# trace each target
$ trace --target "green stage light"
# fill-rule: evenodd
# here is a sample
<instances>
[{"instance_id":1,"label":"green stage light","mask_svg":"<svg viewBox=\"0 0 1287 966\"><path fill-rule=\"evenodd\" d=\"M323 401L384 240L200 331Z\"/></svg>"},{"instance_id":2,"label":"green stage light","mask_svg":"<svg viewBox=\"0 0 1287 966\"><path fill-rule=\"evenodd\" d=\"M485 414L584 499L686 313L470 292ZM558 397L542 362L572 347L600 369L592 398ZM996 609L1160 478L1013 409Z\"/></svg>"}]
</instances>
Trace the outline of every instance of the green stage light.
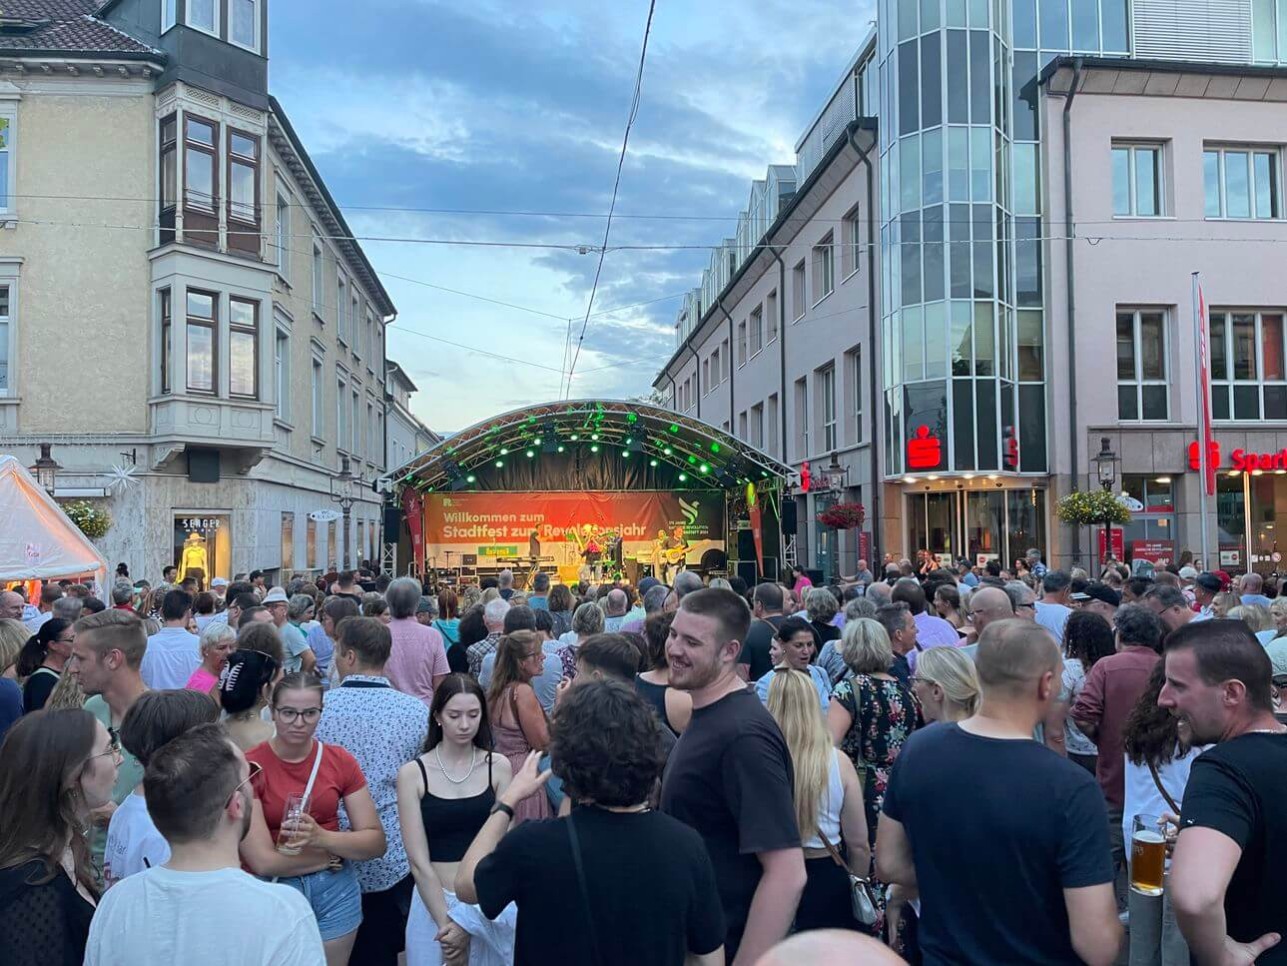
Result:
<instances>
[{"instance_id":1,"label":"green stage light","mask_svg":"<svg viewBox=\"0 0 1287 966\"><path fill-rule=\"evenodd\" d=\"M694 465L698 462L694 455L689 455L687 458L688 463Z\"/></svg>"},{"instance_id":2,"label":"green stage light","mask_svg":"<svg viewBox=\"0 0 1287 966\"><path fill-rule=\"evenodd\" d=\"M476 477L472 473L466 477L466 482L472 484L476 482Z\"/></svg>"},{"instance_id":3,"label":"green stage light","mask_svg":"<svg viewBox=\"0 0 1287 966\"><path fill-rule=\"evenodd\" d=\"M655 468L659 465L658 460L654 459L650 460L650 466L654 468Z\"/></svg>"},{"instance_id":4,"label":"green stage light","mask_svg":"<svg viewBox=\"0 0 1287 966\"><path fill-rule=\"evenodd\" d=\"M526 451L526 457L530 459L535 457L535 450L530 449Z\"/></svg>"},{"instance_id":5,"label":"green stage light","mask_svg":"<svg viewBox=\"0 0 1287 966\"><path fill-rule=\"evenodd\" d=\"M628 446L632 444L633 442L633 438L628 436L625 440L625 444Z\"/></svg>"},{"instance_id":6,"label":"green stage light","mask_svg":"<svg viewBox=\"0 0 1287 966\"><path fill-rule=\"evenodd\" d=\"M702 463L699 468L700 473L705 474L710 473L710 468L709 464Z\"/></svg>"},{"instance_id":7,"label":"green stage light","mask_svg":"<svg viewBox=\"0 0 1287 966\"><path fill-rule=\"evenodd\" d=\"M557 448L557 452L559 453L563 453L565 452L565 448L564 446L560 444Z\"/></svg>"},{"instance_id":8,"label":"green stage light","mask_svg":"<svg viewBox=\"0 0 1287 966\"><path fill-rule=\"evenodd\" d=\"M431 486L426 488L426 492L430 492L431 493L434 491L435 487Z\"/></svg>"},{"instance_id":9,"label":"green stage light","mask_svg":"<svg viewBox=\"0 0 1287 966\"><path fill-rule=\"evenodd\" d=\"M577 441L579 437L579 435L574 433L575 434L571 434L570 439L573 441Z\"/></svg>"},{"instance_id":10,"label":"green stage light","mask_svg":"<svg viewBox=\"0 0 1287 966\"><path fill-rule=\"evenodd\" d=\"M533 444L539 446L542 442L542 437L538 436L533 439Z\"/></svg>"},{"instance_id":11,"label":"green stage light","mask_svg":"<svg viewBox=\"0 0 1287 966\"><path fill-rule=\"evenodd\" d=\"M637 422L638 418L637 414L633 412L629 412L627 415L627 421L629 424L633 424Z\"/></svg>"},{"instance_id":12,"label":"green stage light","mask_svg":"<svg viewBox=\"0 0 1287 966\"><path fill-rule=\"evenodd\" d=\"M687 475L684 473L680 473L678 477L680 482L685 482L687 479Z\"/></svg>"},{"instance_id":13,"label":"green stage light","mask_svg":"<svg viewBox=\"0 0 1287 966\"><path fill-rule=\"evenodd\" d=\"M677 424L671 424L668 430L672 433L679 433L679 428Z\"/></svg>"},{"instance_id":14,"label":"green stage light","mask_svg":"<svg viewBox=\"0 0 1287 966\"><path fill-rule=\"evenodd\" d=\"M500 450L500 454L503 456L508 455L509 452L508 448L502 447Z\"/></svg>"},{"instance_id":15,"label":"green stage light","mask_svg":"<svg viewBox=\"0 0 1287 966\"><path fill-rule=\"evenodd\" d=\"M592 433L590 437L592 441L598 441L599 437L600 436L596 433Z\"/></svg>"},{"instance_id":16,"label":"green stage light","mask_svg":"<svg viewBox=\"0 0 1287 966\"><path fill-rule=\"evenodd\" d=\"M599 453L599 447L596 443L590 447L591 453Z\"/></svg>"},{"instance_id":17,"label":"green stage light","mask_svg":"<svg viewBox=\"0 0 1287 966\"><path fill-rule=\"evenodd\" d=\"M713 453L719 453L721 449L719 442L712 442L710 445L710 451Z\"/></svg>"},{"instance_id":18,"label":"green stage light","mask_svg":"<svg viewBox=\"0 0 1287 966\"><path fill-rule=\"evenodd\" d=\"M673 455L673 450L670 446L666 446L663 450L664 454L668 456Z\"/></svg>"},{"instance_id":19,"label":"green stage light","mask_svg":"<svg viewBox=\"0 0 1287 966\"><path fill-rule=\"evenodd\" d=\"M628 459L631 455L631 453L627 450L623 450L622 453L622 457Z\"/></svg>"},{"instance_id":20,"label":"green stage light","mask_svg":"<svg viewBox=\"0 0 1287 966\"><path fill-rule=\"evenodd\" d=\"M504 467L504 460L498 460L494 463L496 468L501 469Z\"/></svg>"}]
</instances>

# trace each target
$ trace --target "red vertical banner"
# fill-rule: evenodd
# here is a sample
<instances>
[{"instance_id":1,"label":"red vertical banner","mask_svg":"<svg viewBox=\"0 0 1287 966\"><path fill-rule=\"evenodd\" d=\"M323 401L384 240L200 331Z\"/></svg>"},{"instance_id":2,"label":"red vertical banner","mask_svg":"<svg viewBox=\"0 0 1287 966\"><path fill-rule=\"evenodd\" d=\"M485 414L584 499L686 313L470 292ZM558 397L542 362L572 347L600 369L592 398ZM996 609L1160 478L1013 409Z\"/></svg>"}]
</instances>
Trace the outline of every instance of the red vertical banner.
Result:
<instances>
[{"instance_id":1,"label":"red vertical banner","mask_svg":"<svg viewBox=\"0 0 1287 966\"><path fill-rule=\"evenodd\" d=\"M1199 357L1200 426L1199 435L1202 442L1202 451L1206 453L1204 485L1208 496L1214 496L1216 491L1216 472L1215 461L1210 458L1214 444L1212 433L1211 406L1210 366L1208 341L1209 335L1204 294L1199 283L1198 288L1198 298L1197 341Z\"/></svg>"},{"instance_id":2,"label":"red vertical banner","mask_svg":"<svg viewBox=\"0 0 1287 966\"><path fill-rule=\"evenodd\" d=\"M412 545L412 554L416 574L424 575L425 553L422 501L419 492L413 487L409 486L403 489L402 497L404 516L410 533Z\"/></svg>"},{"instance_id":3,"label":"red vertical banner","mask_svg":"<svg viewBox=\"0 0 1287 966\"><path fill-rule=\"evenodd\" d=\"M763 542L762 513L754 483L748 483L746 490L749 517L754 543L759 574L763 575L764 571L763 554Z\"/></svg>"}]
</instances>

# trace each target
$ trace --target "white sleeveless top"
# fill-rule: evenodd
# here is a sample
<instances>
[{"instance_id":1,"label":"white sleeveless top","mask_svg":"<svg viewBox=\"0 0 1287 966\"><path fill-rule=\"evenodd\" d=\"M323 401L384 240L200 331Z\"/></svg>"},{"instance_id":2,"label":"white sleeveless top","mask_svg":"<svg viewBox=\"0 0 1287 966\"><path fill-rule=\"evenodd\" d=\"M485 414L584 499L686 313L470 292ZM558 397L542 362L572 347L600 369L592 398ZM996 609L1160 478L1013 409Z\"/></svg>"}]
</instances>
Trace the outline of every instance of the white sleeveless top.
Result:
<instances>
[{"instance_id":1,"label":"white sleeveless top","mask_svg":"<svg viewBox=\"0 0 1287 966\"><path fill-rule=\"evenodd\" d=\"M838 760L839 750L833 749L826 792L819 800L818 821L819 832L825 835L832 845L838 848L841 839L840 816L844 800L844 791L842 785ZM820 835L816 834L802 843L804 848L825 848Z\"/></svg>"}]
</instances>

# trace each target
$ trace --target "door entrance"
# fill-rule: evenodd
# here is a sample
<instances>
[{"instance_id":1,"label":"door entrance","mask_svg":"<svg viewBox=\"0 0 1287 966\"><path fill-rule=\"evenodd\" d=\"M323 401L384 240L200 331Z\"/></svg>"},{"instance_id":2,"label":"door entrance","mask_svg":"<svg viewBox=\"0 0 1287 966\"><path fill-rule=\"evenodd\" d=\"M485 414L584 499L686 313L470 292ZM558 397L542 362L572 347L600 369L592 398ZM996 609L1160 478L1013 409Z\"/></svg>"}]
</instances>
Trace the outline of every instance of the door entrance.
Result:
<instances>
[{"instance_id":1,"label":"door entrance","mask_svg":"<svg viewBox=\"0 0 1287 966\"><path fill-rule=\"evenodd\" d=\"M1045 554L1045 491L1041 489L978 489L907 493L908 529L908 556L923 548L938 556L945 564L964 557L974 564L995 558L1008 568L1030 548L1039 548Z\"/></svg>"}]
</instances>

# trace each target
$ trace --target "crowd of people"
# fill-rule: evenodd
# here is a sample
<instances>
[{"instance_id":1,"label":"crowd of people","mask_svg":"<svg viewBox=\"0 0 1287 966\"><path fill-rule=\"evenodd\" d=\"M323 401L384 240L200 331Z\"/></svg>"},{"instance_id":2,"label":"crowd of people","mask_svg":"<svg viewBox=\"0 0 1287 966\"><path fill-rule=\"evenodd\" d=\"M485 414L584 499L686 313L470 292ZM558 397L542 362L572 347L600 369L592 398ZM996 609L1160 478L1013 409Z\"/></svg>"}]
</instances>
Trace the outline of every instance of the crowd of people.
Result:
<instances>
[{"instance_id":1,"label":"crowd of people","mask_svg":"<svg viewBox=\"0 0 1287 966\"><path fill-rule=\"evenodd\" d=\"M291 964L728 963L848 962L1153 964L1287 962L1279 857L1287 837L1287 598L1273 581L1185 567L1134 574L1111 561L1097 575L1049 568L1033 550L1020 565L945 566L926 552L819 587L798 567L787 581L755 584L680 570L671 582L558 585L543 574L521 590L507 571L476 586L432 586L364 571L270 587L259 573L232 582L118 581L102 601L87 586L47 584L30 603L19 590L0 594L0 961L21 966L179 961ZM1141 856L1154 841L1167 852L1154 884Z\"/></svg>"}]
</instances>

